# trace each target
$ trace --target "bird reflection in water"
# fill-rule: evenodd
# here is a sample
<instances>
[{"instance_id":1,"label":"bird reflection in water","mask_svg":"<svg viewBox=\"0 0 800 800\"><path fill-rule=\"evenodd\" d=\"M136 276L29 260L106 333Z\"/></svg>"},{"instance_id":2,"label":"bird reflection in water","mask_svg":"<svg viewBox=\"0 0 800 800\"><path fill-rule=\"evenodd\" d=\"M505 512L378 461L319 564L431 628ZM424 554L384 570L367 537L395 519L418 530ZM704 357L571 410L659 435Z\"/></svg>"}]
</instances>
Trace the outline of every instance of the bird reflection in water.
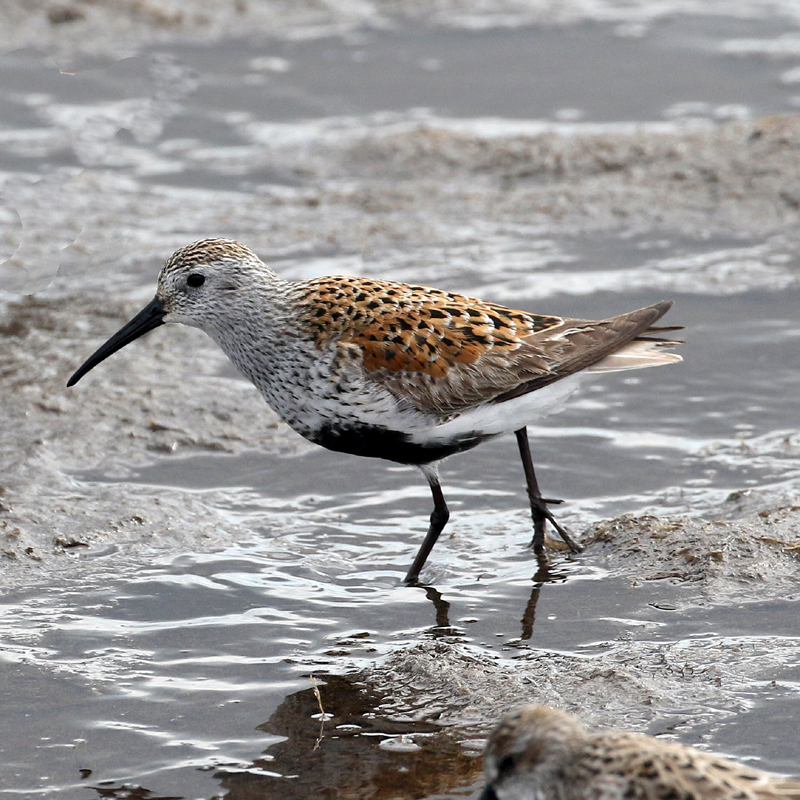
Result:
<instances>
[{"instance_id":1,"label":"bird reflection in water","mask_svg":"<svg viewBox=\"0 0 800 800\"><path fill-rule=\"evenodd\" d=\"M533 584L520 621L521 627L519 639L506 643L513 646L532 639L537 606L542 588L549 583L559 583L567 580L567 574L555 565L550 565L545 557L538 557L538 571L530 578ZM423 589L426 597L433 604L435 613L435 625L425 631L426 635L436 638L448 638L451 642L466 641L463 629L452 625L450 621L451 602L447 601L442 592L432 585L418 584L416 588Z\"/></svg>"}]
</instances>

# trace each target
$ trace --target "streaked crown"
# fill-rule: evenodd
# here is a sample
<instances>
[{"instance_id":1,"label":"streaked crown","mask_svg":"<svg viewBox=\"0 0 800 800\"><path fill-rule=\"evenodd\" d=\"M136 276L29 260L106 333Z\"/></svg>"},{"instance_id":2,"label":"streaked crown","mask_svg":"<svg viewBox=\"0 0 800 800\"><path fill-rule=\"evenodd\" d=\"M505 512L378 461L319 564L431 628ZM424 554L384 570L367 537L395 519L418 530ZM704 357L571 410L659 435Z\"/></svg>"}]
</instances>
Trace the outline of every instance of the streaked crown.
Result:
<instances>
[{"instance_id":1,"label":"streaked crown","mask_svg":"<svg viewBox=\"0 0 800 800\"><path fill-rule=\"evenodd\" d=\"M221 320L234 321L237 310L254 302L254 296L280 282L276 274L248 248L237 241L220 238L211 238L194 242L175 251L162 268L159 275L157 294L166 311L165 321L181 323L206 329Z\"/></svg>"}]
</instances>

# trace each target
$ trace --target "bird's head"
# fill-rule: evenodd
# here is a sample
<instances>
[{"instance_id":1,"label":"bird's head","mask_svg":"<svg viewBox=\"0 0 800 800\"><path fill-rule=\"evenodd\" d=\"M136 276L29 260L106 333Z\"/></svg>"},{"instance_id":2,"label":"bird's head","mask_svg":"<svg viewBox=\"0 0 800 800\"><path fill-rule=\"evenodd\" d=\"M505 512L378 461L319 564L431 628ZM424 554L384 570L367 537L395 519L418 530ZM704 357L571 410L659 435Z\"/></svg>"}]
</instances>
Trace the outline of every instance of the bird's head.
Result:
<instances>
[{"instance_id":1,"label":"bird's head","mask_svg":"<svg viewBox=\"0 0 800 800\"><path fill-rule=\"evenodd\" d=\"M575 718L565 712L543 706L527 705L511 713L502 720L492 733L486 746L484 766L486 786L480 800L539 800L545 796L544 789L553 774L565 761L574 747L582 741L586 734L585 730Z\"/></svg>"},{"instance_id":2,"label":"bird's head","mask_svg":"<svg viewBox=\"0 0 800 800\"><path fill-rule=\"evenodd\" d=\"M72 386L95 366L126 345L162 324L176 322L209 331L231 316L231 312L252 300L253 290L277 279L273 272L247 247L233 240L215 238L198 241L179 249L169 258L160 271L156 296L144 309L100 347L70 378L67 385Z\"/></svg>"}]
</instances>

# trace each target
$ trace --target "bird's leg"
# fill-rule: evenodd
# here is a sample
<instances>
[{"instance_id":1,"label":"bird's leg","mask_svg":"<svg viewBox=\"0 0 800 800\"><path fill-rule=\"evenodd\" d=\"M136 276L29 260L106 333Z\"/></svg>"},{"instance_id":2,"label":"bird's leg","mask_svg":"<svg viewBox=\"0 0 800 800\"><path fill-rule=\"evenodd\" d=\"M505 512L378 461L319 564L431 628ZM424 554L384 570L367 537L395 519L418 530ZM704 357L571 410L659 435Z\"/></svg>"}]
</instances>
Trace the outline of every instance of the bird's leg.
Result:
<instances>
[{"instance_id":1,"label":"bird's leg","mask_svg":"<svg viewBox=\"0 0 800 800\"><path fill-rule=\"evenodd\" d=\"M441 532L444 528L449 518L449 511L444 498L439 481L438 471L435 465L425 465L422 470L430 486L434 502L434 508L430 516L430 526L423 542L405 578L405 583L416 583L420 572L426 561Z\"/></svg>"},{"instance_id":2,"label":"bird's leg","mask_svg":"<svg viewBox=\"0 0 800 800\"><path fill-rule=\"evenodd\" d=\"M534 527L534 534L532 542L534 553L542 553L544 549L545 522L549 521L573 553L581 552L581 548L575 543L564 529L555 519L546 504L556 504L564 501L542 498L537 481L531 456L527 433L527 429L523 427L515 432L522 462L526 477L527 487Z\"/></svg>"},{"instance_id":3,"label":"bird's leg","mask_svg":"<svg viewBox=\"0 0 800 800\"><path fill-rule=\"evenodd\" d=\"M528 640L532 637L533 629L535 622L536 607L538 602L541 589L544 585L552 580L554 576L547 561L545 553L536 553L536 557L538 568L532 579L534 585L526 608L521 621L522 627L520 639L523 641ZM547 500L544 502L553 502Z\"/></svg>"},{"instance_id":4,"label":"bird's leg","mask_svg":"<svg viewBox=\"0 0 800 800\"><path fill-rule=\"evenodd\" d=\"M426 596L433 604L435 609L436 619L435 629L442 631L447 631L451 629L449 620L450 602L446 601L440 591L432 586L423 586Z\"/></svg>"}]
</instances>

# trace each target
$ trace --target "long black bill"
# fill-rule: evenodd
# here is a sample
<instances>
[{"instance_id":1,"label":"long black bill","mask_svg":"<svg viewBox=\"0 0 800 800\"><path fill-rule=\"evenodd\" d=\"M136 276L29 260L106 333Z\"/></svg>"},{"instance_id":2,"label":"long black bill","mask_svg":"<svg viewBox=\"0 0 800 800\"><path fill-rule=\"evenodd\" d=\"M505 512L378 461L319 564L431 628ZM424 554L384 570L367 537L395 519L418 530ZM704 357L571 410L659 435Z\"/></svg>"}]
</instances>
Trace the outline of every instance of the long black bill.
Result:
<instances>
[{"instance_id":1,"label":"long black bill","mask_svg":"<svg viewBox=\"0 0 800 800\"><path fill-rule=\"evenodd\" d=\"M121 329L100 347L72 376L67 383L68 388L76 383L91 369L123 347L146 333L163 324L166 312L159 298L155 297L152 301Z\"/></svg>"}]
</instances>

